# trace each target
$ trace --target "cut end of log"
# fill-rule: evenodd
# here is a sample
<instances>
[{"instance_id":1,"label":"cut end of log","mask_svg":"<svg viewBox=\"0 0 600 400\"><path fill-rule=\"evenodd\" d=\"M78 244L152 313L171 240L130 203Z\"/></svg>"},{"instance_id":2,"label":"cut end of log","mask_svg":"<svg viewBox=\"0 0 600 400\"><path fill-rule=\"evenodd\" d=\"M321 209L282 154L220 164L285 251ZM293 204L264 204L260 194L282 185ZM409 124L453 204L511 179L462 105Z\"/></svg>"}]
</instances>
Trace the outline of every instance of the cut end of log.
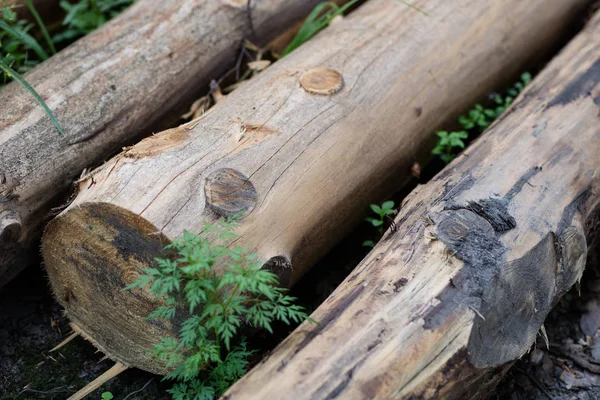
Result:
<instances>
[{"instance_id":1,"label":"cut end of log","mask_svg":"<svg viewBox=\"0 0 600 400\"><path fill-rule=\"evenodd\" d=\"M315 68L305 72L300 79L300 84L308 93L322 95L331 95L339 91L343 88L343 77L338 71L328 68Z\"/></svg>"},{"instance_id":2,"label":"cut end of log","mask_svg":"<svg viewBox=\"0 0 600 400\"><path fill-rule=\"evenodd\" d=\"M163 256L163 248L170 242L164 235L157 233L158 229L139 215L107 203L85 203L64 213L47 226L41 251L46 258L46 269L56 297L83 336L111 358L117 361L155 373L162 374L166 372L164 366L152 358L148 351L160 337L174 336L173 322L147 321L146 317L160 304L146 289L122 290L136 280L143 269L153 265L155 257Z\"/></svg>"}]
</instances>

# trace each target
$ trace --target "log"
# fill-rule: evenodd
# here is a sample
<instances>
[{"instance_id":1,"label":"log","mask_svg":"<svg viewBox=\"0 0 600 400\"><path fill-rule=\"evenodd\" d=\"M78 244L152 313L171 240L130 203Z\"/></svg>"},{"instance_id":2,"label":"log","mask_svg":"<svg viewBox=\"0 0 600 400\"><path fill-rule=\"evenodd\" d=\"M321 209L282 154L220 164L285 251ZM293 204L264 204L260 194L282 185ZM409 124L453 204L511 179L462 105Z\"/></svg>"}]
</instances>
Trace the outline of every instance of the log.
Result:
<instances>
[{"instance_id":1,"label":"log","mask_svg":"<svg viewBox=\"0 0 600 400\"><path fill-rule=\"evenodd\" d=\"M51 209L64 202L64 193L84 168L93 167L114 154L124 145L133 143L141 137L176 124L185 107L205 92L210 81L219 78L233 65L244 30L260 45L268 42L311 11L320 0L267 0L254 3L252 15L255 38L250 34L247 21L245 0L139 0L121 15L40 65L26 75L26 79L45 99L66 132L60 136L46 115L28 93L15 82L0 90L0 230L0 287L24 268L26 255L36 253L32 249L39 238L44 219Z\"/></svg>"},{"instance_id":2,"label":"log","mask_svg":"<svg viewBox=\"0 0 600 400\"><path fill-rule=\"evenodd\" d=\"M544 347L543 334L538 335L548 311L582 275L586 260L587 244L598 231L600 220L600 58L600 14L554 59L507 112L480 139L426 185L418 187L405 201L395 220L395 226L312 316L319 325L305 323L293 332L271 355L230 389L222 399L268 398L273 399L485 399L513 361L524 355L536 341Z\"/></svg>"},{"instance_id":3,"label":"log","mask_svg":"<svg viewBox=\"0 0 600 400\"><path fill-rule=\"evenodd\" d=\"M219 102L202 120L149 137L109 162L81 182L77 199L47 227L41 248L54 293L72 320L115 361L162 374L162 365L146 356L146 349L159 338L176 334L177 326L151 324L144 318L158 305L143 291L123 292L121 288L136 279L141 268L150 266L161 255L163 246L186 229L196 233L208 222L244 211L234 243L256 250L265 267L277 272L283 285L292 285L306 270L360 220L369 203L379 200L408 179L415 154L423 158L430 152L433 129L457 115L502 80L513 79L526 60L546 49L585 1L480 1L464 0L453 2L421 1L416 5L428 14L420 13L396 0L372 0Z\"/></svg>"}]
</instances>

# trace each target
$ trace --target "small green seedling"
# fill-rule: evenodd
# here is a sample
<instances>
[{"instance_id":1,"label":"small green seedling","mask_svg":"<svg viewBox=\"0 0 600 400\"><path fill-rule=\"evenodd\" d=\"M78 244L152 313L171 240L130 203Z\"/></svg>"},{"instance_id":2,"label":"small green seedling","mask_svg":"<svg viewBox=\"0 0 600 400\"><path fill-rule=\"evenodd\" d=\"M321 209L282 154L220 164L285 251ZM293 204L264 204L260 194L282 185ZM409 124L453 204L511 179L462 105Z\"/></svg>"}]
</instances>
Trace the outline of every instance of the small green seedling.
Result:
<instances>
[{"instance_id":1,"label":"small green seedling","mask_svg":"<svg viewBox=\"0 0 600 400\"><path fill-rule=\"evenodd\" d=\"M442 161L448 163L455 157L454 152L456 148L464 149L465 145L463 139L468 139L468 133L465 131L452 132L442 131L438 131L436 134L439 138L435 148L432 150L432 154L439 156Z\"/></svg>"},{"instance_id":2,"label":"small green seedling","mask_svg":"<svg viewBox=\"0 0 600 400\"><path fill-rule=\"evenodd\" d=\"M112 393L110 392L103 392L101 396L101 400L112 400L114 397Z\"/></svg>"},{"instance_id":3,"label":"small green seedling","mask_svg":"<svg viewBox=\"0 0 600 400\"><path fill-rule=\"evenodd\" d=\"M227 243L237 236L232 231L236 221L231 219L213 224L206 224L200 235L186 232L166 247L167 258L156 259L156 267L144 269L144 274L125 290L149 287L150 292L165 303L149 315L149 319L172 320L178 312L188 316L182 324L178 338L162 338L152 354L172 371L164 379L178 381L169 392L175 400L190 400L194 399L211 400L219 397L248 370L248 357L255 352L247 348L241 332L249 328L265 330L272 334L272 324L278 320L286 324L299 323L309 318L303 308L294 304L296 299L287 295L287 290L278 286L278 276L268 270L262 268L263 264L254 254L239 246L228 247ZM219 265L219 274L214 268Z\"/></svg>"},{"instance_id":4,"label":"small green seedling","mask_svg":"<svg viewBox=\"0 0 600 400\"><path fill-rule=\"evenodd\" d=\"M476 104L466 115L462 115L457 119L463 130L453 132L441 131L437 131L438 141L431 154L439 156L442 161L447 164L455 157L457 152L465 148L465 144L464 140L468 139L470 133L477 135L481 133L511 105L513 101L531 80L532 78L531 74L526 72L522 74L519 81L508 89L504 97L497 94L492 95L492 100L495 105L491 108L486 108L480 104Z\"/></svg>"},{"instance_id":5,"label":"small green seedling","mask_svg":"<svg viewBox=\"0 0 600 400\"><path fill-rule=\"evenodd\" d=\"M383 226L386 218L390 216L395 214L394 205L395 207L395 202L390 200L386 201L379 206L375 204L370 205L371 210L376 214L376 217L368 217L364 219L374 227L377 229L379 236L383 236ZM366 240L368 241L363 242L363 246L370 247L374 247L375 242L371 240Z\"/></svg>"}]
</instances>

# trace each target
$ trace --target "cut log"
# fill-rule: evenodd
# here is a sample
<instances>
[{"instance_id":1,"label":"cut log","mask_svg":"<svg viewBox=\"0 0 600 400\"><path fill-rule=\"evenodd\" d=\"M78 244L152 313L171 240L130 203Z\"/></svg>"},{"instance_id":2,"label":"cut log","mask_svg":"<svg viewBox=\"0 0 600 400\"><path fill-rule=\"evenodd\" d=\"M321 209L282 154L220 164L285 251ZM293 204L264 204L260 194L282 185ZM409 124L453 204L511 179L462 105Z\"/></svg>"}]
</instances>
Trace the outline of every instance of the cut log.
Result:
<instances>
[{"instance_id":1,"label":"cut log","mask_svg":"<svg viewBox=\"0 0 600 400\"><path fill-rule=\"evenodd\" d=\"M408 180L415 155L430 153L433 129L457 115L502 80L513 79L526 60L546 48L585 1L493 1L417 2L427 16L395 0L372 0L219 102L202 120L148 138L112 160L80 183L80 192L72 204L46 228L42 251L55 294L72 320L114 360L154 372L164 373L162 365L147 356L147 349L160 338L175 334L176 326L149 323L145 318L157 305L144 291L122 292L121 288L135 280L142 268L150 266L162 253L163 246L186 229L198 233L206 222L244 211L235 243L255 250L268 267L277 272L283 285L292 284L363 217L362 210Z\"/></svg>"},{"instance_id":2,"label":"cut log","mask_svg":"<svg viewBox=\"0 0 600 400\"><path fill-rule=\"evenodd\" d=\"M0 90L0 224L0 287L24 268L26 255L35 253L31 246L39 238L43 219L52 206L60 205L63 193L84 168L96 166L121 148L150 133L176 124L184 108L204 91L212 79L217 79L232 66L244 31L260 45L268 42L311 11L320 0L271 0L252 3L252 25L256 36L252 35L248 23L245 0L138 0L133 6L101 28L51 58L26 75L26 79L45 99L66 132L60 136L44 112L24 89L15 82Z\"/></svg>"},{"instance_id":3,"label":"cut log","mask_svg":"<svg viewBox=\"0 0 600 400\"><path fill-rule=\"evenodd\" d=\"M302 324L263 362L230 389L223 399L267 398L272 399L484 399L508 367L530 349L550 309L581 276L586 262L587 242L600 224L600 14L588 27L544 70L502 118L476 143L426 185L420 187L407 198L395 221L396 231L389 230L382 240L312 316L319 324ZM545 346L542 334L538 338L538 346Z\"/></svg>"}]
</instances>

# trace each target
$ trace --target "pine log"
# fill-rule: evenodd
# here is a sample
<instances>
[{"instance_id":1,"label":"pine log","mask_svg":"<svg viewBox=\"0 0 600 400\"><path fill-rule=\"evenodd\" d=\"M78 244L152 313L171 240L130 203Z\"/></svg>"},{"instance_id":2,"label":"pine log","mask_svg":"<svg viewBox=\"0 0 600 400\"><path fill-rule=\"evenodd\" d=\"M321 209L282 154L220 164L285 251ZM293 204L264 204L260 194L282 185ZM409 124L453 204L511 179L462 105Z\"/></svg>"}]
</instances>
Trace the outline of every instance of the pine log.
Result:
<instances>
[{"instance_id":1,"label":"pine log","mask_svg":"<svg viewBox=\"0 0 600 400\"><path fill-rule=\"evenodd\" d=\"M235 243L255 250L266 266L279 274L283 286L292 284L363 217L362 210L407 180L415 154L430 152L433 129L469 106L500 81L513 78L525 61L546 48L585 1L544 0L483 2L472 0L444 2L425 0L415 3L426 15L396 0L372 0L228 96L201 120L148 138L104 165L80 183L78 198L46 228L42 251L54 292L70 317L91 339L116 361L154 372L165 372L161 365L147 356L147 348L159 338L175 334L175 326L149 323L145 318L156 305L144 291L123 292L121 288L136 279L141 268L150 266L169 241L187 230L198 233L205 223L245 211L236 232L239 236Z\"/></svg>"},{"instance_id":2,"label":"pine log","mask_svg":"<svg viewBox=\"0 0 600 400\"><path fill-rule=\"evenodd\" d=\"M265 44L311 11L320 0L265 0L253 2L252 17L253 35L248 23L245 0L139 0L118 17L35 68L25 77L47 102L66 132L60 136L44 112L24 89L15 82L0 90L0 235L0 287L24 268L26 256L35 253L35 240L39 238L43 220L53 206L59 206L64 191L72 187L73 180L86 168L96 166L126 145L141 137L176 124L185 107L206 90L210 81L223 75L234 63L244 31L258 45Z\"/></svg>"},{"instance_id":3,"label":"pine log","mask_svg":"<svg viewBox=\"0 0 600 400\"><path fill-rule=\"evenodd\" d=\"M600 224L600 15L541 73L514 105L488 132L429 183L416 189L405 201L392 229L337 289L312 315L319 325L305 323L292 333L269 357L229 390L223 399L446 399L484 399L513 361L524 355L538 339L538 346L545 346L540 329L553 304L582 276L587 254L586 240L590 240Z\"/></svg>"}]
</instances>

